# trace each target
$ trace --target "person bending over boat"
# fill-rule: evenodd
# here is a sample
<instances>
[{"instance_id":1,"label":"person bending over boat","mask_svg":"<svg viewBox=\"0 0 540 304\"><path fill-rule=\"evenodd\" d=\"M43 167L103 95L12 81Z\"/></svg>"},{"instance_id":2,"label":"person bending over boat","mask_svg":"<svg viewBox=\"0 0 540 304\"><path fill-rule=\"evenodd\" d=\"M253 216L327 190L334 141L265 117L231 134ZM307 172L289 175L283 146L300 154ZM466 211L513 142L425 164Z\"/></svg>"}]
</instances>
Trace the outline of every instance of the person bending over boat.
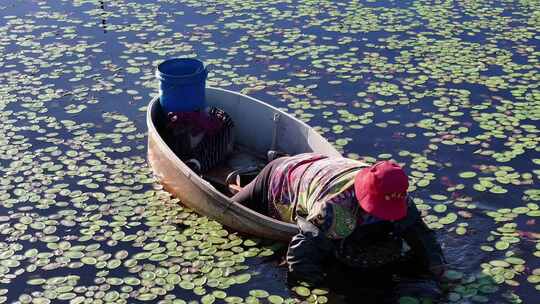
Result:
<instances>
[{"instance_id":1,"label":"person bending over boat","mask_svg":"<svg viewBox=\"0 0 540 304\"><path fill-rule=\"evenodd\" d=\"M411 197L407 195L408 177L399 165L390 161L382 161L371 166L359 161L341 157L329 157L314 153L305 153L300 155L280 157L269 163L254 180L233 196L234 200L256 211L280 220L297 224L300 232L290 241L286 257L288 268L288 282L304 281L317 285L322 283L326 275L322 266L333 257L342 263L332 263L331 268L339 264L354 272L375 273L379 272L392 273L401 268L413 269L415 277L433 288L435 294L439 293L437 280L445 270L446 261L434 234L425 224ZM395 288L407 289L412 281L404 279Z\"/></svg>"}]
</instances>

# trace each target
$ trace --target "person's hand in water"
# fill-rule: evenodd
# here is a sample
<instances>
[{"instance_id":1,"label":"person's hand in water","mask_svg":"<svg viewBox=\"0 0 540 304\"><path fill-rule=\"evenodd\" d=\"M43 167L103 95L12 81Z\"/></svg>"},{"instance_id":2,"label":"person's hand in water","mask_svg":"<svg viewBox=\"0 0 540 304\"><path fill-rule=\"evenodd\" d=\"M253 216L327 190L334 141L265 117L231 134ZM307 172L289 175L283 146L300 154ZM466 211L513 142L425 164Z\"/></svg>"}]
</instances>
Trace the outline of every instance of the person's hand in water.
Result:
<instances>
[{"instance_id":1,"label":"person's hand in water","mask_svg":"<svg viewBox=\"0 0 540 304\"><path fill-rule=\"evenodd\" d=\"M325 276L322 267L323 262L334 250L332 242L323 235L319 228L314 225L301 216L297 216L297 224L300 232L294 236L290 241L286 257L288 265L288 283L297 282L306 282L316 286L323 283Z\"/></svg>"}]
</instances>

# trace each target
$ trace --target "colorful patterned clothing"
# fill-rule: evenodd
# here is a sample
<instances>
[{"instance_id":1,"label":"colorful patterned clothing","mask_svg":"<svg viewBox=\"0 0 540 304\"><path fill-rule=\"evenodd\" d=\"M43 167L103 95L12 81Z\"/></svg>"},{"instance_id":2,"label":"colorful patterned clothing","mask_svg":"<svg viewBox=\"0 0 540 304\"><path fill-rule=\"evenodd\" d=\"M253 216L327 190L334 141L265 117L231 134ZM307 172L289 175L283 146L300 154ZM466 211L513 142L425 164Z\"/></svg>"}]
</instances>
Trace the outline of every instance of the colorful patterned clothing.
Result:
<instances>
[{"instance_id":1,"label":"colorful patterned clothing","mask_svg":"<svg viewBox=\"0 0 540 304\"><path fill-rule=\"evenodd\" d=\"M285 158L274 170L270 179L268 195L269 209L270 216L288 222L295 223L297 215L304 217L319 228L329 239L342 239L351 234L357 224L372 220L358 216L359 207L354 192L354 178L359 171L369 165L363 162L341 157L329 157L314 153L305 153Z\"/></svg>"}]
</instances>

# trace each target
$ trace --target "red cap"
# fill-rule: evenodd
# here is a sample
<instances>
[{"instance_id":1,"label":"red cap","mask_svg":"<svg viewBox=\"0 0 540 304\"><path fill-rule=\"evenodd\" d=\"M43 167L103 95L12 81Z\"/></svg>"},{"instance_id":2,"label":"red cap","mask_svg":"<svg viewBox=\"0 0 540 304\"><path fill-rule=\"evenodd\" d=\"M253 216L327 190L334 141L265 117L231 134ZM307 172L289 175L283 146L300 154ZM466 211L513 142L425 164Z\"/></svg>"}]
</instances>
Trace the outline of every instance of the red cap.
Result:
<instances>
[{"instance_id":1,"label":"red cap","mask_svg":"<svg viewBox=\"0 0 540 304\"><path fill-rule=\"evenodd\" d=\"M354 184L356 197L363 210L372 215L378 218L391 221L401 219L405 217L407 213L407 205L406 198L407 190L409 185L407 176L402 168L394 162L390 161L382 161L363 169L356 175Z\"/></svg>"}]
</instances>

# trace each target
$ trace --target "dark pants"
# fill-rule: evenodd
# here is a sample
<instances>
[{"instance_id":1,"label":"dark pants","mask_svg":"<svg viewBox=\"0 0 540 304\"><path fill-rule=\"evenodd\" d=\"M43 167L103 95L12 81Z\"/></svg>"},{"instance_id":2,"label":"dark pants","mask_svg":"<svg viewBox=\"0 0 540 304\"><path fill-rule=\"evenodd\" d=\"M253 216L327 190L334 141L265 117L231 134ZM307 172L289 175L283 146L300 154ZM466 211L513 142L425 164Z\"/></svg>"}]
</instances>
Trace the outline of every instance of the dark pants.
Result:
<instances>
[{"instance_id":1,"label":"dark pants","mask_svg":"<svg viewBox=\"0 0 540 304\"><path fill-rule=\"evenodd\" d=\"M255 211L268 216L268 195L270 179L274 170L279 164L285 160L284 158L277 158L266 165L257 176L256 178L247 185L239 192L232 197L233 200Z\"/></svg>"}]
</instances>

